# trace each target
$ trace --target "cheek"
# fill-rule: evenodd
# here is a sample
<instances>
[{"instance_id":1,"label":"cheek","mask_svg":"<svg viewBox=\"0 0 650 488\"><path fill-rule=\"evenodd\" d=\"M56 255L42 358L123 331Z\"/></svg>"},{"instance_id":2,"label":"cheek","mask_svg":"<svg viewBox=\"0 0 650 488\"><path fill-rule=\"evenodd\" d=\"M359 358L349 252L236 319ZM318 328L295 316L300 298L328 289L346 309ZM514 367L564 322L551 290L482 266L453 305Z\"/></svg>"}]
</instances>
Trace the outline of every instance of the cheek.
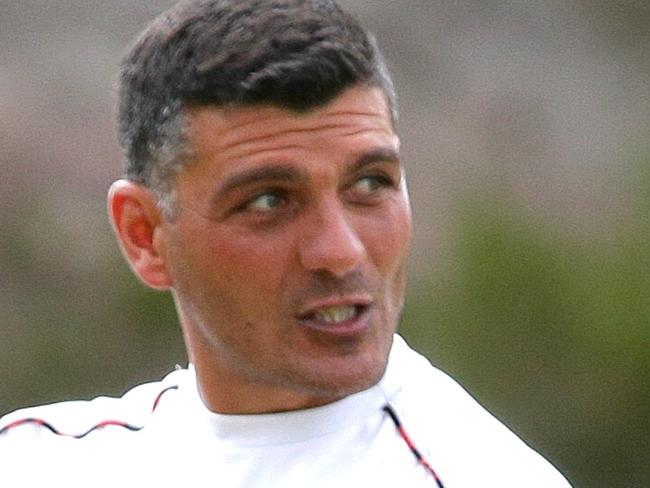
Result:
<instances>
[{"instance_id":1,"label":"cheek","mask_svg":"<svg viewBox=\"0 0 650 488\"><path fill-rule=\"evenodd\" d=\"M370 228L367 245L371 258L386 277L402 270L409 251L411 239L411 213L407 202L401 200L393 205L376 220Z\"/></svg>"},{"instance_id":2,"label":"cheek","mask_svg":"<svg viewBox=\"0 0 650 488\"><path fill-rule=\"evenodd\" d=\"M209 265L213 270L216 279L233 289L239 289L238 293L241 298L261 302L270 298L278 289L284 273L287 267L287 261L290 250L290 241L287 236L281 235L243 235L236 233L216 231L214 239L207 245L207 254L212 257Z\"/></svg>"}]
</instances>

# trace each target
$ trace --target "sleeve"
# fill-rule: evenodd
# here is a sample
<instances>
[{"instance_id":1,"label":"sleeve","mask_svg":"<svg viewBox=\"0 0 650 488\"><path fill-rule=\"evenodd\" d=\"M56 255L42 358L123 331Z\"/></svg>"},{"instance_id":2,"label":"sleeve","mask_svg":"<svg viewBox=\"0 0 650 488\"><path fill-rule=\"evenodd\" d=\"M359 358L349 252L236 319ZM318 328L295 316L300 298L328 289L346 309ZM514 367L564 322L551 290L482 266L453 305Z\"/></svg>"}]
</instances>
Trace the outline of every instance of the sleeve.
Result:
<instances>
[{"instance_id":1,"label":"sleeve","mask_svg":"<svg viewBox=\"0 0 650 488\"><path fill-rule=\"evenodd\" d=\"M112 435L116 432L136 431L141 429L149 419L162 393L174 388L174 382L178 372L173 372L162 381L144 384L131 389L121 397L109 397L103 396L90 400L75 400L21 409L8 414L0 419L0 445L16 442L34 442L49 441L54 438L82 439L101 436Z\"/></svg>"},{"instance_id":2,"label":"sleeve","mask_svg":"<svg viewBox=\"0 0 650 488\"><path fill-rule=\"evenodd\" d=\"M504 488L570 488L570 484L556 468L484 408L454 380L444 373L434 368L424 357L418 355L409 361L408 381L394 400L394 405L401 417L405 429L409 431L415 443L419 445L447 487L482 486L498 486Z\"/></svg>"}]
</instances>

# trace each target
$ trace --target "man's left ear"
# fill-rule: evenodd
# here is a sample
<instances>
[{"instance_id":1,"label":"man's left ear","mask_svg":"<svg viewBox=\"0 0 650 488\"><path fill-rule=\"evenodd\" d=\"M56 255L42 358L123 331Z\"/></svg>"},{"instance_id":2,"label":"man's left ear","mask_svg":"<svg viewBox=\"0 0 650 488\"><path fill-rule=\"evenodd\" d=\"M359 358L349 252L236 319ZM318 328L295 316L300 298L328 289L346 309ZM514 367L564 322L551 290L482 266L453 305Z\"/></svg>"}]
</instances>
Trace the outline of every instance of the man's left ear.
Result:
<instances>
[{"instance_id":1,"label":"man's left ear","mask_svg":"<svg viewBox=\"0 0 650 488\"><path fill-rule=\"evenodd\" d=\"M163 241L161 237L162 225L162 216L152 193L141 185L124 179L113 182L108 193L108 211L113 228L124 256L134 273L149 287L160 290L168 289L172 283L165 261Z\"/></svg>"}]
</instances>

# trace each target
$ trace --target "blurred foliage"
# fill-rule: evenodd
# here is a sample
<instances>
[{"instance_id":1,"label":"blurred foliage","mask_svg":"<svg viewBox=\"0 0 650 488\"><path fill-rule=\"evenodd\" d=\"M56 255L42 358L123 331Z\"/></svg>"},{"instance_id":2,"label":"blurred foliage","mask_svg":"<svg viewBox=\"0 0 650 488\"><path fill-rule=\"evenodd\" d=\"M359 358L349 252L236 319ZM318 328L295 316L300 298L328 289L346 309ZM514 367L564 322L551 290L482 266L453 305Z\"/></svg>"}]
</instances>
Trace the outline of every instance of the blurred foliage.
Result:
<instances>
[{"instance_id":1,"label":"blurred foliage","mask_svg":"<svg viewBox=\"0 0 650 488\"><path fill-rule=\"evenodd\" d=\"M13 219L0 215L0 219L4 224L4 237L0 242L0 260L3 264L0 285L2 303L0 309L0 370L8 372L0 389L0 415L18 407L74 398L90 398L103 394L120 395L131 385L159 378L173 367L176 362L183 364L187 362L173 305L168 294L151 291L134 279L118 250L104 215L103 205L91 206L75 215L66 214L50 215L55 205L45 196L26 195L11 211Z\"/></svg>"},{"instance_id":2,"label":"blurred foliage","mask_svg":"<svg viewBox=\"0 0 650 488\"><path fill-rule=\"evenodd\" d=\"M459 205L454 237L443 251L443 264L426 281L412 285L402 327L403 334L437 364L457 378L478 400L556 464L577 487L647 487L650 480L650 335L648 326L650 308L650 164L639 170L638 187L644 189L630 205L628 218L615 224L608 236L589 240L575 237L558 223L544 222L504 192L490 192L468 198Z\"/></svg>"},{"instance_id":3,"label":"blurred foliage","mask_svg":"<svg viewBox=\"0 0 650 488\"><path fill-rule=\"evenodd\" d=\"M411 343L462 383L479 401L560 467L577 487L650 487L650 365L648 322L650 303L650 161L641 159L624 183L609 178L623 172L637 141L647 142L650 2L643 0L556 2L438 2L411 0L408 10L393 0L341 0L377 33L394 73L403 113L401 128L418 217L414 257L416 280L410 282L402 331ZM0 415L21 406L104 394L121 395L129 386L164 376L175 364L187 361L170 295L149 290L135 280L120 256L97 197L118 174L119 152L112 133L114 76L124 44L171 0L97 2L24 0L1 4L0 137L2 141L0 191L0 371L5 372L0 390ZM487 169L485 181L468 181Z\"/></svg>"},{"instance_id":4,"label":"blurred foliage","mask_svg":"<svg viewBox=\"0 0 650 488\"><path fill-rule=\"evenodd\" d=\"M505 191L487 192L459 199L450 239L438 252L440 263L427 279L410 285L402 330L408 341L460 381L480 402L555 463L577 487L645 487L649 478L650 431L649 390L650 366L648 322L650 315L650 165L641 165L636 174L638 192L630 197L628 217L614 224L609 235L590 239L572 234L560 221L545 221ZM65 278L56 263L42 257L39 244L28 227L12 229L2 247L3 261L12 265L3 272L24 285L25 292L8 303L14 322L3 328L3 342L17 346L7 349L1 360L19 371L3 385L0 407L3 413L21 405L105 394L120 394L130 385L159 377L186 360L173 305L168 295L151 291L133 279L117 251L101 260L84 263ZM36 203L29 211L38 217L14 222L47 221ZM107 226L99 234L111 239Z\"/></svg>"},{"instance_id":5,"label":"blurred foliage","mask_svg":"<svg viewBox=\"0 0 650 488\"><path fill-rule=\"evenodd\" d=\"M645 487L650 479L650 408L650 366L648 322L650 303L650 164L641 164L630 173L636 193L630 192L626 216L611 224L606 235L573 234L570 224L557 216L547 221L506 190L459 193L448 238L435 253L439 257L427 278L410 284L402 330L408 341L457 379L484 405L565 472L576 487ZM49 216L46 204L31 196L20 205L21 218L13 219L0 248L4 276L18 292L6 294L0 331L0 366L11 372L0 391L0 414L28 404L108 394L119 395L132 384L156 379L187 359L170 295L150 291L132 277L113 243L106 223L97 224L101 209L91 207L73 216ZM66 264L56 255L70 251L76 258ZM107 255L97 254L96 249L114 249ZM69 237L58 235L63 224Z\"/></svg>"}]
</instances>

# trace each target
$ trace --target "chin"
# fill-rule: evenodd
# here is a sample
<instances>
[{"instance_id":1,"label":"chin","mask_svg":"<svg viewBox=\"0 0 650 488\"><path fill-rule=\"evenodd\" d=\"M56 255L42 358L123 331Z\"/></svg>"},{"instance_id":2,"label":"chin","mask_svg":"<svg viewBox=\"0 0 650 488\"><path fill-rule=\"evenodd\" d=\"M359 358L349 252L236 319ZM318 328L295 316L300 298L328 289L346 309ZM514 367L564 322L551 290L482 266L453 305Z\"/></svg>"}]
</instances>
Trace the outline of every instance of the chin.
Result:
<instances>
[{"instance_id":1,"label":"chin","mask_svg":"<svg viewBox=\"0 0 650 488\"><path fill-rule=\"evenodd\" d=\"M383 376L386 368L387 360L374 361L370 364L353 364L341 365L329 373L321 371L318 379L313 383L314 392L330 398L339 399L365 390L377 384Z\"/></svg>"}]
</instances>

